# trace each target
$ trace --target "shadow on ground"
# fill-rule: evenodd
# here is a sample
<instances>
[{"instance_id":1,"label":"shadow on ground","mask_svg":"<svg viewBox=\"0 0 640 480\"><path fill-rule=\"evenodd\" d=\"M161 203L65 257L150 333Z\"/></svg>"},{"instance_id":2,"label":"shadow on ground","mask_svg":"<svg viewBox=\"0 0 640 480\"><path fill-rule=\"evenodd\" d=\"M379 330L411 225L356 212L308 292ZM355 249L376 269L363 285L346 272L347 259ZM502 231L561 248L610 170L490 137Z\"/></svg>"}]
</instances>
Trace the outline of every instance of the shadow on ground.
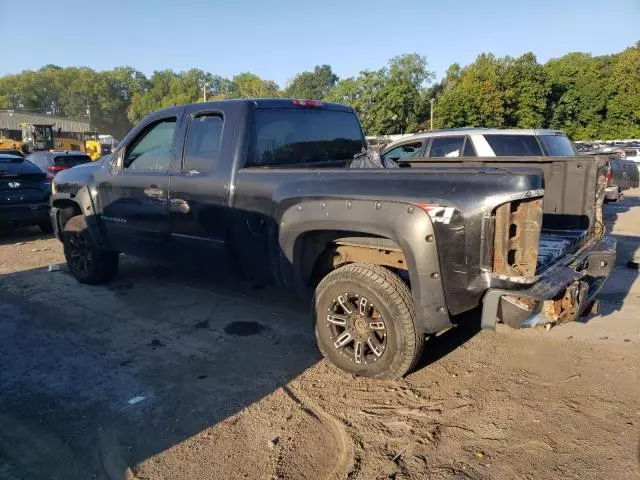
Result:
<instances>
[{"instance_id":1,"label":"shadow on ground","mask_svg":"<svg viewBox=\"0 0 640 480\"><path fill-rule=\"evenodd\" d=\"M308 305L293 301L287 294L240 281L124 258L121 275L107 287L80 286L65 270L49 273L44 268L0 276L0 406L0 478L90 478L123 469L149 458L218 423L276 390L320 360L307 311Z\"/></svg>"},{"instance_id":2,"label":"shadow on ground","mask_svg":"<svg viewBox=\"0 0 640 480\"><path fill-rule=\"evenodd\" d=\"M53 237L53 234L48 234L42 233L38 227L29 227L31 228L14 229L6 228L0 229L0 246L15 244L19 242L48 239Z\"/></svg>"}]
</instances>

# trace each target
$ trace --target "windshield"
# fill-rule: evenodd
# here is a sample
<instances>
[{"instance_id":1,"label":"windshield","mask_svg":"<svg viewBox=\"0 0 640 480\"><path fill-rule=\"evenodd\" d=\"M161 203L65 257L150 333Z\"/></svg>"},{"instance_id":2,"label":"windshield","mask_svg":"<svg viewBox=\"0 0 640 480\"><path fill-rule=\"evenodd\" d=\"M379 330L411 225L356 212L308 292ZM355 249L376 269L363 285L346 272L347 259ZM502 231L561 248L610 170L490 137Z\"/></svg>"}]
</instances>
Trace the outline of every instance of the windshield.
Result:
<instances>
[{"instance_id":1,"label":"windshield","mask_svg":"<svg viewBox=\"0 0 640 480\"><path fill-rule=\"evenodd\" d=\"M576 153L570 141L566 135L560 134L551 134L549 135L540 135L539 138L548 156L575 156Z\"/></svg>"},{"instance_id":2,"label":"windshield","mask_svg":"<svg viewBox=\"0 0 640 480\"><path fill-rule=\"evenodd\" d=\"M364 137L356 115L350 112L321 109L301 109L256 109L252 130L250 152L248 166L274 166L343 161L350 160L366 146Z\"/></svg>"}]
</instances>

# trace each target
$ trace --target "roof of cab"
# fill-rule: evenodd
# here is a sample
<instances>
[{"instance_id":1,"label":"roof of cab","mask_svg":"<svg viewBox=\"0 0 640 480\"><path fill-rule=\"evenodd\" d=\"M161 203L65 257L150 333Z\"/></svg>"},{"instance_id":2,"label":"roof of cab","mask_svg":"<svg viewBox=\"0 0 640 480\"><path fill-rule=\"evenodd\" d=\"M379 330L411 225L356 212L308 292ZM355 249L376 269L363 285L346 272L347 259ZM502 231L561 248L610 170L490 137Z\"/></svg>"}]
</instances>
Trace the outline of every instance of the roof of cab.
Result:
<instances>
[{"instance_id":1,"label":"roof of cab","mask_svg":"<svg viewBox=\"0 0 640 480\"><path fill-rule=\"evenodd\" d=\"M198 107L204 110L210 108L212 109L241 104L254 104L256 108L294 108L327 109L339 111L352 112L356 111L351 107L346 105L335 103L322 101L310 100L313 102L319 102L320 106L312 106L298 105L294 104L294 100L310 101L303 99L281 98L246 98L244 99L236 99L220 100L208 102L201 102L182 105L178 105L153 112L154 115L164 112L169 112L178 107Z\"/></svg>"}]
</instances>

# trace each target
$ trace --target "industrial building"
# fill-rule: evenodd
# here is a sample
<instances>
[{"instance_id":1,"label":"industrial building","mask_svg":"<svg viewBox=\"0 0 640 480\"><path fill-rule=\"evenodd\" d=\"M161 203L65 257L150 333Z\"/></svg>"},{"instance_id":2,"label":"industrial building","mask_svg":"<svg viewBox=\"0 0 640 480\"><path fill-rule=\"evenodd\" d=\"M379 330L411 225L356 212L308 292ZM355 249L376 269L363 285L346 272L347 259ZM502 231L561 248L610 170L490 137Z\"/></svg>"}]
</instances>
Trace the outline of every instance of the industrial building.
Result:
<instances>
[{"instance_id":1,"label":"industrial building","mask_svg":"<svg viewBox=\"0 0 640 480\"><path fill-rule=\"evenodd\" d=\"M91 130L89 121L28 112L15 110L0 110L0 137L8 138L17 140L21 140L21 123L27 123L37 125L47 124L52 125L56 136L81 139L81 134Z\"/></svg>"}]
</instances>

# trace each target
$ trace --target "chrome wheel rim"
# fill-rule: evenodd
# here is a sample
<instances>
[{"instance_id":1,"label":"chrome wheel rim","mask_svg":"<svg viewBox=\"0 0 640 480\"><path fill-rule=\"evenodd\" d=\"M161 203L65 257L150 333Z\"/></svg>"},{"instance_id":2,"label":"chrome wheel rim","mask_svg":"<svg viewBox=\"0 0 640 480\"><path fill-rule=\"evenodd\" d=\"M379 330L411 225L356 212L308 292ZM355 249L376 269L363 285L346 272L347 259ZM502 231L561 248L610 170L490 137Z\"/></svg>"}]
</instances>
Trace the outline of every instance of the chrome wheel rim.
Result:
<instances>
[{"instance_id":1,"label":"chrome wheel rim","mask_svg":"<svg viewBox=\"0 0 640 480\"><path fill-rule=\"evenodd\" d=\"M325 325L329 329L331 345L342 355L355 364L364 365L375 362L381 359L387 349L387 325L382 315L375 305L366 297L355 293L344 293L334 298L327 310Z\"/></svg>"}]
</instances>

